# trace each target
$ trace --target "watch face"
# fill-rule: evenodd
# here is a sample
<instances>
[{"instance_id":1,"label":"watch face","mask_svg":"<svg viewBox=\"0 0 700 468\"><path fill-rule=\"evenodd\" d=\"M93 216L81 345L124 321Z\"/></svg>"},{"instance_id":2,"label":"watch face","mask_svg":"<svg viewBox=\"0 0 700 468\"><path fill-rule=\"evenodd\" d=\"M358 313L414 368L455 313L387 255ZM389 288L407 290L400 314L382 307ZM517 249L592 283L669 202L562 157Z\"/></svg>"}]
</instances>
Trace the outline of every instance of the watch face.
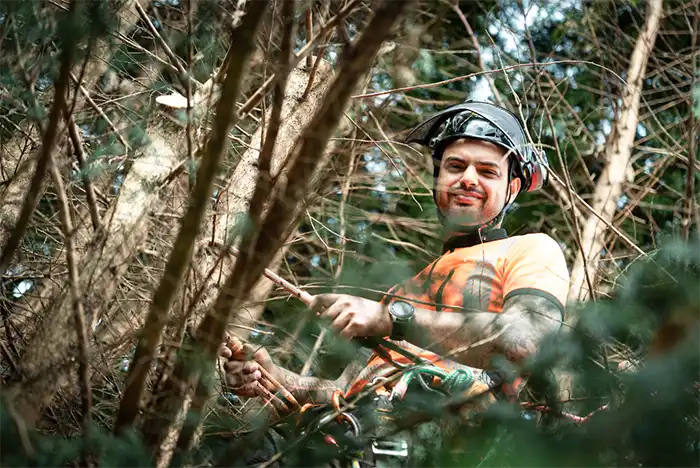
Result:
<instances>
[{"instance_id":1,"label":"watch face","mask_svg":"<svg viewBox=\"0 0 700 468\"><path fill-rule=\"evenodd\" d=\"M396 301L391 304L391 313L397 318L402 319L406 319L411 318L414 314L415 310L413 306L407 302L401 301Z\"/></svg>"}]
</instances>

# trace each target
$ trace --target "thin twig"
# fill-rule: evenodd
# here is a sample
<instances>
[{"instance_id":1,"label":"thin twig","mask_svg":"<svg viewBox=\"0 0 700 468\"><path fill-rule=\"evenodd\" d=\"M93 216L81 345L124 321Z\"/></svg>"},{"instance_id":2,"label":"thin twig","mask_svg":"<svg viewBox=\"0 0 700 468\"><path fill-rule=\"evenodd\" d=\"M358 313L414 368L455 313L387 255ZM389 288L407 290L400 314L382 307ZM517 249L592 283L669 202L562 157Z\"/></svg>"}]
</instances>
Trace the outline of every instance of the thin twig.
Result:
<instances>
[{"instance_id":1,"label":"thin twig","mask_svg":"<svg viewBox=\"0 0 700 468\"><path fill-rule=\"evenodd\" d=\"M282 10L281 14L283 23L282 40L280 51L279 64L275 74L275 87L273 95L273 104L267 127L262 124L261 139L264 131L264 140L258 160L258 172L255 191L249 205L250 221L253 229L257 230L263 211L263 206L269 195L272 188L271 183L271 164L280 128L285 98L286 87L290 71L290 61L293 48L294 26L294 14L295 0L287 0L282 3Z\"/></svg>"},{"instance_id":2,"label":"thin twig","mask_svg":"<svg viewBox=\"0 0 700 468\"><path fill-rule=\"evenodd\" d=\"M688 117L688 136L687 141L689 142L688 167L686 176L685 199L685 209L683 215L683 238L687 241L689 237L696 202L695 197L695 178L696 138L695 109L697 92L691 92L691 110ZM691 33L692 39L691 51L697 50L697 40L700 33L699 29L700 23L700 6L696 4L696 11ZM692 75L690 90L696 90L697 76L697 59L698 53L694 52L692 55L691 67Z\"/></svg>"},{"instance_id":3,"label":"thin twig","mask_svg":"<svg viewBox=\"0 0 700 468\"><path fill-rule=\"evenodd\" d=\"M236 310L245 299L283 243L289 237L293 222L300 212L299 203L307 193L319 165L324 161L323 153L334 130L342 117L342 112L359 80L371 68L379 48L392 32L392 28L403 12L413 2L384 0L377 7L369 24L357 42L344 51L334 80L324 98L324 104L315 114L295 143L292 151L294 162L288 173L288 184L274 199L258 234L253 238L250 232L245 234L241 243L241 252L254 252L255 256L245 254L235 263L233 271L226 280L212 307L206 314L195 332L196 340L195 347L207 362L215 363L219 346L223 342L232 311ZM189 385L199 379L199 370L180 359L165 391L170 394L157 418L170 419L172 410L180 407L185 387L181 383ZM251 3L251 8L263 2L259 1ZM250 11L245 18L251 17Z\"/></svg>"},{"instance_id":4,"label":"thin twig","mask_svg":"<svg viewBox=\"0 0 700 468\"><path fill-rule=\"evenodd\" d=\"M54 99L48 122L42 140L42 147L37 161L34 175L31 181L31 187L26 196L19 216L11 235L1 250L0 257L0 274L5 274L10 262L19 246L32 214L37 206L42 191L43 181L49 165L50 158L58 137L61 112L66 103L70 77L70 72L73 62L76 44L76 38L74 34L68 34L63 50L59 76L55 86ZM77 8L75 0L71 5L71 13L75 19Z\"/></svg>"},{"instance_id":5,"label":"thin twig","mask_svg":"<svg viewBox=\"0 0 700 468\"><path fill-rule=\"evenodd\" d=\"M643 251L640 247L625 234L615 227L611 222L604 218L598 213L572 189L568 189L572 196L576 198L581 204L597 218L622 239L623 239L626 244L631 247L643 257L647 258L648 254ZM561 181L554 171L551 171L549 175L555 179L559 183L566 188L566 183Z\"/></svg>"},{"instance_id":6,"label":"thin twig","mask_svg":"<svg viewBox=\"0 0 700 468\"><path fill-rule=\"evenodd\" d=\"M186 134L187 150L187 158L190 163L194 163L194 149L193 126L193 105L192 81L187 79L185 85L187 104L186 112L187 116ZM187 61L187 73L189 77L192 68L193 56L193 43L194 39L193 32L193 0L187 1L187 32L188 36Z\"/></svg>"},{"instance_id":7,"label":"thin twig","mask_svg":"<svg viewBox=\"0 0 700 468\"><path fill-rule=\"evenodd\" d=\"M320 27L317 35L311 41L306 43L299 52L295 53L290 63L290 67L296 67L300 61L310 53L312 47L318 38L323 37L328 32L334 28L348 15L352 12L355 7L360 3L360 0L351 0L348 4L333 17ZM240 120L245 118L249 112L253 109L273 82L275 77L274 73L259 87L241 107L238 112Z\"/></svg>"},{"instance_id":8,"label":"thin twig","mask_svg":"<svg viewBox=\"0 0 700 468\"><path fill-rule=\"evenodd\" d=\"M476 36L459 5L459 0L455 0L451 5L452 8L458 16L465 27L475 49L480 70L487 71L487 69L481 51L480 45ZM498 103L502 106L506 106L497 88L493 79L490 74L486 74L486 79L493 94Z\"/></svg>"},{"instance_id":9,"label":"thin twig","mask_svg":"<svg viewBox=\"0 0 700 468\"><path fill-rule=\"evenodd\" d=\"M179 57L173 52L165 41L155 28L151 20L148 16L146 12L137 0L132 0L139 15L146 24L149 30L168 57L179 73L178 79L184 87L191 86L191 78L189 73L185 70L180 62Z\"/></svg>"},{"instance_id":10,"label":"thin twig","mask_svg":"<svg viewBox=\"0 0 700 468\"><path fill-rule=\"evenodd\" d=\"M64 109L64 116L69 131L69 135L72 141L79 167L81 171L81 177L86 194L91 221L95 232L100 231L102 225L94 187L88 173L87 163L80 136L76 123L72 114L66 109Z\"/></svg>"},{"instance_id":11,"label":"thin twig","mask_svg":"<svg viewBox=\"0 0 700 468\"><path fill-rule=\"evenodd\" d=\"M291 293L295 297L302 301L305 305L310 306L313 302L314 298L312 295L292 284L268 268L264 268L263 274L274 283ZM236 248L232 246L225 246L220 244L221 247L227 248L232 253L237 256L240 256L240 251Z\"/></svg>"},{"instance_id":12,"label":"thin twig","mask_svg":"<svg viewBox=\"0 0 700 468\"><path fill-rule=\"evenodd\" d=\"M126 379L127 383L120 406L115 429L116 433L120 433L133 424L138 414L150 366L160 342L170 307L192 258L192 253L211 194L215 177L224 154L229 130L238 118L231 104L238 96L243 73L249 56L254 48L254 37L269 2L264 0L251 3L241 25L237 30L237 36L234 42L238 50L229 66L223 86L221 97L217 104L214 126L207 142L198 171L190 205L182 220L181 228L167 263L163 277L155 294L144 325L142 338L137 345L134 357ZM163 433L159 431L157 438L162 437Z\"/></svg>"},{"instance_id":13,"label":"thin twig","mask_svg":"<svg viewBox=\"0 0 700 468\"><path fill-rule=\"evenodd\" d=\"M306 11L305 19L306 27L306 40L307 44L311 43L314 37L313 34L313 19L312 15L313 1L309 7ZM307 67L311 67L313 58L309 55L306 59L306 63Z\"/></svg>"},{"instance_id":14,"label":"thin twig","mask_svg":"<svg viewBox=\"0 0 700 468\"><path fill-rule=\"evenodd\" d=\"M322 328L316 340L310 353L303 366L301 371L301 375L303 376L307 375L310 370L312 365L315 358L318 353L327 333L327 329Z\"/></svg>"},{"instance_id":15,"label":"thin twig","mask_svg":"<svg viewBox=\"0 0 700 468\"><path fill-rule=\"evenodd\" d=\"M570 413L556 410L548 406L542 405L528 406L524 406L528 409L544 413L552 413L560 416L573 422L577 424L582 424L588 421L592 416L601 411L608 410L610 405L606 404L592 411L585 416L580 416Z\"/></svg>"},{"instance_id":16,"label":"thin twig","mask_svg":"<svg viewBox=\"0 0 700 468\"><path fill-rule=\"evenodd\" d=\"M571 215L573 223L573 229L574 239L578 247L582 257L584 269L584 274L588 287L591 292L590 296L595 303L596 299L593 292L593 282L590 276L584 247L582 243L579 222L573 197L573 186L568 168L563 159L551 114L549 110L540 84L539 73L536 73L535 82L540 102L544 107L544 113L553 136L553 141L558 158L564 172L565 182L571 208ZM531 55L535 65L535 70L538 70L535 50L533 42L527 25L525 25L525 33ZM524 10L522 15L527 15Z\"/></svg>"},{"instance_id":17,"label":"thin twig","mask_svg":"<svg viewBox=\"0 0 700 468\"><path fill-rule=\"evenodd\" d=\"M473 77L477 77L493 73L498 73L532 67L536 65L530 62L510 65L485 71L476 72L447 79L436 82L391 89L382 91L351 96L351 99L366 99L391 94L401 93L421 89L428 89L438 87L455 82L468 80ZM554 60L546 63L546 66L559 65L588 65L602 69L616 77L622 84L627 85L626 81L616 72L595 62L580 60Z\"/></svg>"},{"instance_id":18,"label":"thin twig","mask_svg":"<svg viewBox=\"0 0 700 468\"><path fill-rule=\"evenodd\" d=\"M310 7L306 10L306 42L307 44L311 43L314 39L314 22L313 13L311 10L312 6L308 6ZM311 55L306 58L306 66L311 68L312 60Z\"/></svg>"},{"instance_id":19,"label":"thin twig","mask_svg":"<svg viewBox=\"0 0 700 468\"><path fill-rule=\"evenodd\" d=\"M76 84L78 85L79 89L87 101L90 105L105 121L112 130L115 136L123 146L126 152L130 150L130 145L125 141L120 132L111 120L105 113L101 107L91 98L90 94L86 88L81 84L79 84L77 78L71 74L71 77Z\"/></svg>"},{"instance_id":20,"label":"thin twig","mask_svg":"<svg viewBox=\"0 0 700 468\"><path fill-rule=\"evenodd\" d=\"M0 340L0 349L5 359L11 370L12 374L16 376L18 372L18 367L16 363L12 353L8 348L3 340Z\"/></svg>"},{"instance_id":21,"label":"thin twig","mask_svg":"<svg viewBox=\"0 0 700 468\"><path fill-rule=\"evenodd\" d=\"M310 92L313 87L314 79L321 61L324 57L326 48L330 40L331 35L327 33L325 36L325 40L319 49L319 51L313 64L313 68L311 69L307 85L304 92L302 96L302 100L306 99ZM307 63L313 58L309 55L307 58Z\"/></svg>"},{"instance_id":22,"label":"thin twig","mask_svg":"<svg viewBox=\"0 0 700 468\"><path fill-rule=\"evenodd\" d=\"M49 155L49 170L55 187L64 238L64 246L69 276L69 287L74 317L75 326L78 339L78 370L83 410L83 422L82 427L84 437L88 437L90 432L92 405L89 366L89 349L87 325L83 306L79 280L78 263L75 253L73 223L71 217L70 206L61 175L51 155Z\"/></svg>"},{"instance_id":23,"label":"thin twig","mask_svg":"<svg viewBox=\"0 0 700 468\"><path fill-rule=\"evenodd\" d=\"M266 379L280 391L285 398L297 408L301 408L301 406L294 396L273 376L263 367L259 365L259 369L263 377Z\"/></svg>"}]
</instances>

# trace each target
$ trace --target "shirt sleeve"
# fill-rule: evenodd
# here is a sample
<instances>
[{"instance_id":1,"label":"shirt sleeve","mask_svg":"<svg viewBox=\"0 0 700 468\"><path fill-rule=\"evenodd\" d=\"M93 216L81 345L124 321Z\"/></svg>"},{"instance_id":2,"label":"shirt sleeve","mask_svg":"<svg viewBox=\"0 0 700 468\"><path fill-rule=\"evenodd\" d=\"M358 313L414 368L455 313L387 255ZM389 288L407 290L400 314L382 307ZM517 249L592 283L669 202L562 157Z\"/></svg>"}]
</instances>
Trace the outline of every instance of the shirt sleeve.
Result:
<instances>
[{"instance_id":1,"label":"shirt sleeve","mask_svg":"<svg viewBox=\"0 0 700 468\"><path fill-rule=\"evenodd\" d=\"M510 248L507 253L504 266L504 302L514 296L521 294L533 294L547 298L557 305L564 317L566 300L570 282L570 277L562 249L554 239L543 233L521 236Z\"/></svg>"}]
</instances>

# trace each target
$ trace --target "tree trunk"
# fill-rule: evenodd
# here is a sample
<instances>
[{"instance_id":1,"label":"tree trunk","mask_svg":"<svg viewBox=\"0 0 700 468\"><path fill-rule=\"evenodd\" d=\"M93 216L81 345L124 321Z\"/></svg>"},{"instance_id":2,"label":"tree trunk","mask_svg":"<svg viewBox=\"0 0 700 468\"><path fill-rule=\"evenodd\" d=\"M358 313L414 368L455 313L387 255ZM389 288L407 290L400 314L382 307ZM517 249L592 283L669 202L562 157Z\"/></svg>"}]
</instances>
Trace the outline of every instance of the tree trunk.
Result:
<instances>
[{"instance_id":1,"label":"tree trunk","mask_svg":"<svg viewBox=\"0 0 700 468\"><path fill-rule=\"evenodd\" d=\"M343 51L335 77L320 101L319 108L294 144L291 154L292 161L285 186L276 193L269 206L269 210L257 232L244 234L241 244L241 255L213 304L197 328L191 354L180 356L173 373L156 401L155 408L144 428L145 442L152 447L160 447L170 435L172 426L181 426L185 411L183 405L192 389L210 373L225 334L231 312L238 310L262 275L264 268L269 265L292 230L299 212L301 202L315 182L317 170L322 163L328 142L341 120L348 101L360 78L370 70L380 46L391 34L393 26L411 2L390 1L376 2L372 18L360 37ZM262 205L251 204L251 217L259 219ZM193 366L190 360L196 356L198 366ZM257 186L254 200L259 196L260 186ZM202 415L193 415L199 422Z\"/></svg>"},{"instance_id":2,"label":"tree trunk","mask_svg":"<svg viewBox=\"0 0 700 468\"><path fill-rule=\"evenodd\" d=\"M17 223L23 202L30 190L43 190L43 187L32 187L31 180L34 173L37 159L36 150L41 149L39 144L30 145L32 154L28 157L24 157L24 150L28 146L20 141L28 139L35 140L39 138L38 129L34 126L28 130L27 136L8 143L1 152L3 161L12 161L15 166L19 167L21 162L21 169L11 177L1 177L5 181L9 180L5 188L0 194L0 252L4 249L12 231ZM86 67L82 84L88 91L92 89L108 68L113 48L109 41L98 41L92 51L93 56ZM122 9L118 12L120 26L117 31L121 34L128 34L136 25L138 21L138 15L132 1L122 3ZM58 126L58 148L64 147L61 137L65 132L65 120L61 119ZM79 112L87 103L85 97L79 93L76 100L74 113ZM73 76L78 77L83 64L79 64L73 68ZM141 5L148 6L150 0L138 0ZM61 149L56 153L63 153Z\"/></svg>"},{"instance_id":3,"label":"tree trunk","mask_svg":"<svg viewBox=\"0 0 700 468\"><path fill-rule=\"evenodd\" d=\"M622 191L630 159L638 122L639 106L647 63L655 42L662 13L662 0L649 0L645 25L638 38L630 62L627 75L628 83L623 96L620 116L614 124L605 148L604 155L605 167L595 188L591 205L594 210L607 220L612 221L615 213L618 199ZM578 254L571 272L571 284L568 297L570 301L581 301L594 296L595 292L589 290L586 277L587 271L594 289L598 275L598 264L605 244L604 237L606 226L595 216L590 214L582 227L582 251Z\"/></svg>"},{"instance_id":4,"label":"tree trunk","mask_svg":"<svg viewBox=\"0 0 700 468\"><path fill-rule=\"evenodd\" d=\"M121 186L118 198L104 218L105 232L92 242L80 263L80 286L90 329L107 308L132 258L144 241L148 232L150 210L158 198L160 186L177 164L178 158L165 139L153 134L144 156L136 161ZM68 382L68 376L74 365L71 361L74 356L76 335L71 322L72 312L71 303L65 291L52 302L52 307L39 314L42 321L27 347L19 363L22 380L11 389L11 399L28 425L34 425L57 391Z\"/></svg>"},{"instance_id":5,"label":"tree trunk","mask_svg":"<svg viewBox=\"0 0 700 468\"><path fill-rule=\"evenodd\" d=\"M319 108L330 81L332 70L328 62L321 59L309 95L304 100L302 97L309 82L310 71L303 62L295 69L290 72L285 92L281 123L271 163L271 174L278 174L289 157L296 140ZM255 132L251 139L248 150L244 152L217 204L217 213L212 222L213 234L207 235L207 244L213 239L215 244L225 246L232 245L232 233L241 228L241 222L246 217L258 177L258 160L262 146L262 135L268 132L268 121ZM211 308L223 282L232 272L236 261L234 256L222 252L220 248L202 248L198 254L197 264L198 277L204 278L204 284L197 284L195 290L202 289L203 295L195 306L195 323ZM250 306L240 308L239 317L230 328L232 333L242 336L247 335L247 331L235 325L249 326L262 315L264 304L272 289L273 283L262 277L252 290L249 300ZM171 455L184 419L180 419L169 431L167 449L159 456L165 460ZM270 264L271 269L277 269L286 249L281 249ZM200 396L196 401L194 411L202 412L207 399ZM181 443L189 445L197 435L195 426L192 434L183 437L188 441ZM191 402L189 397L185 403L187 408L180 413L184 416ZM144 428L145 433L154 430L146 422Z\"/></svg>"},{"instance_id":6,"label":"tree trunk","mask_svg":"<svg viewBox=\"0 0 700 468\"><path fill-rule=\"evenodd\" d=\"M319 65L308 98L301 100L309 80L309 71L303 63L291 72L287 83L285 100L282 112L282 121L271 163L271 172L273 176L278 173L289 157L295 141L309 122L319 107L322 97L327 90L332 71L330 64L323 59ZM243 228L258 176L258 168L257 164L261 146L261 136L266 129L260 127L249 142L249 148L242 156L216 206L217 214L213 222L213 236L209 235L207 240L213 239L216 245L231 245L233 233ZM215 255L221 249L202 249L197 264L200 277L207 278L200 302L196 306L195 318L197 322L212 305L224 281L233 270L236 258L229 255ZM231 327L231 332L242 336L247 333L234 325L250 325L262 315L263 306L253 306L243 311ZM263 300L269 295L273 284L268 280L262 277L251 295L251 302ZM273 270L277 268L284 254L280 252L270 266ZM217 269L213 275L208 275L213 269Z\"/></svg>"}]
</instances>

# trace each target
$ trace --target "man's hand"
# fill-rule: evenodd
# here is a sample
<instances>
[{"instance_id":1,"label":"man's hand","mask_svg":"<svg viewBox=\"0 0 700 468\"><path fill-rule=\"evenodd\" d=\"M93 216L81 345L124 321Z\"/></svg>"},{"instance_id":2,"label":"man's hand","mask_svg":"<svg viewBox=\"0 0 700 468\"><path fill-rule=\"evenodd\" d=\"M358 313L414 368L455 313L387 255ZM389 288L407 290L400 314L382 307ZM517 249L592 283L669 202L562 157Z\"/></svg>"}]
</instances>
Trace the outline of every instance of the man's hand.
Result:
<instances>
[{"instance_id":1,"label":"man's hand","mask_svg":"<svg viewBox=\"0 0 700 468\"><path fill-rule=\"evenodd\" d=\"M336 331L339 335L349 339L356 337L388 336L392 333L393 322L386 306L378 302L354 296L341 294L322 294L316 296L310 308L321 317L331 321L331 328Z\"/></svg>"},{"instance_id":2,"label":"man's hand","mask_svg":"<svg viewBox=\"0 0 700 468\"><path fill-rule=\"evenodd\" d=\"M259 385L273 393L277 390L271 382L262 376L261 367L268 371L273 377L278 378L278 368L273 362L268 352L263 347L254 347L248 344L243 344L238 338L233 338L219 348L219 356L228 359L224 366L226 374L226 381L235 395L246 397L252 397L259 396Z\"/></svg>"}]
</instances>

